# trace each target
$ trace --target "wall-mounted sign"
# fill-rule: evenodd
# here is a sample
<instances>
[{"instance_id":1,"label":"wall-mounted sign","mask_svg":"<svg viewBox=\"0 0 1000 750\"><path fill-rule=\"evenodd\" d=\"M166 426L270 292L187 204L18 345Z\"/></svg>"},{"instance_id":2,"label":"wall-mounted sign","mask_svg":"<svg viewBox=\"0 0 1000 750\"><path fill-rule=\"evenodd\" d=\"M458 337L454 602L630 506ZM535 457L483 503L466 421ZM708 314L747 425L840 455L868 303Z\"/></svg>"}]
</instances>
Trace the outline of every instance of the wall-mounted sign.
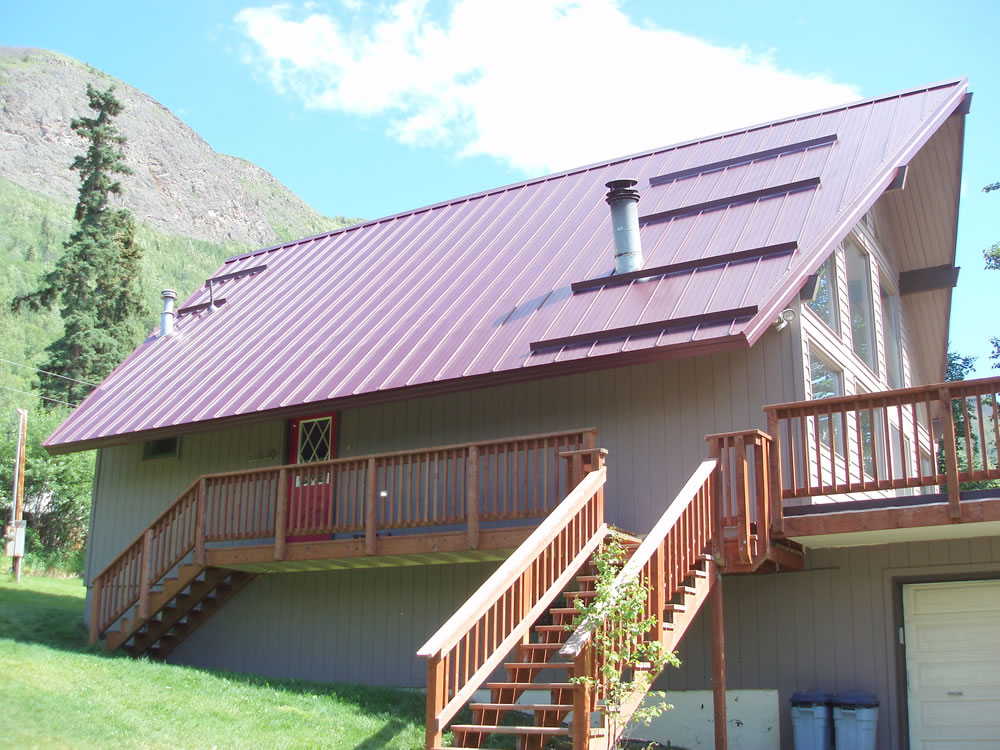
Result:
<instances>
[{"instance_id":1,"label":"wall-mounted sign","mask_svg":"<svg viewBox=\"0 0 1000 750\"><path fill-rule=\"evenodd\" d=\"M251 450L248 454L248 462L252 463L276 459L278 455L278 452L276 448L268 448L264 449Z\"/></svg>"}]
</instances>

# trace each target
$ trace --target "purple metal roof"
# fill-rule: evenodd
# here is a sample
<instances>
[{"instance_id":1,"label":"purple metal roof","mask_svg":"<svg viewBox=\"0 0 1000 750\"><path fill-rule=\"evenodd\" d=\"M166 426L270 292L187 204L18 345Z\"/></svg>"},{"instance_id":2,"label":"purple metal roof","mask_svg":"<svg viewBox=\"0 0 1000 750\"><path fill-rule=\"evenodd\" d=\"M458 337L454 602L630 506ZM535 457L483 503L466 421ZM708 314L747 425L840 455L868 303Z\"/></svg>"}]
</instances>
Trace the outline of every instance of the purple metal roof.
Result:
<instances>
[{"instance_id":1,"label":"purple metal roof","mask_svg":"<svg viewBox=\"0 0 1000 750\"><path fill-rule=\"evenodd\" d=\"M494 380L530 377L754 343L782 306L888 185L897 167L906 163L965 98L966 82L961 79L762 125L513 185L228 259L215 278L267 264L264 270L214 282L214 299L226 298L223 306L180 315L174 338L147 338L45 442L54 453L121 441L134 433L195 428L211 420L260 418L262 413L328 407ZM613 242L604 184L618 178L639 179L641 234L646 269L739 252L740 261L683 269L647 279L572 292L570 284L612 274ZM207 303L208 290L202 287L179 307ZM774 245L789 245L787 252L755 252Z\"/></svg>"}]
</instances>

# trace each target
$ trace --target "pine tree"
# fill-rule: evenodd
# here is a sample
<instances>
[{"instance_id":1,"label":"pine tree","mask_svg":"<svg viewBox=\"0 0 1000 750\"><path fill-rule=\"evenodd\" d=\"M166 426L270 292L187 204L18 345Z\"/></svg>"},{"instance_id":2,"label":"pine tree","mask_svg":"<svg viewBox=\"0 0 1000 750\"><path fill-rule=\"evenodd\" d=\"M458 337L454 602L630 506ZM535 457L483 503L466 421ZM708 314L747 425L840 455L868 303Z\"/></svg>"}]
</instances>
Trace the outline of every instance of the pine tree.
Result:
<instances>
[{"instance_id":1,"label":"pine tree","mask_svg":"<svg viewBox=\"0 0 1000 750\"><path fill-rule=\"evenodd\" d=\"M99 383L131 350L141 337L141 290L140 285L141 249L135 244L135 222L129 210L110 204L111 195L120 196L122 191L118 176L133 173L124 161L124 138L112 121L124 108L113 94L113 86L102 92L87 84L88 104L97 116L73 119L70 127L89 142L86 153L76 157L70 168L79 172L81 182L75 212L76 226L53 270L44 276L39 290L12 300L13 310L59 307L64 326L63 335L47 347L48 357L43 369L87 383ZM49 397L77 404L91 389L89 385L43 376L41 393Z\"/></svg>"}]
</instances>

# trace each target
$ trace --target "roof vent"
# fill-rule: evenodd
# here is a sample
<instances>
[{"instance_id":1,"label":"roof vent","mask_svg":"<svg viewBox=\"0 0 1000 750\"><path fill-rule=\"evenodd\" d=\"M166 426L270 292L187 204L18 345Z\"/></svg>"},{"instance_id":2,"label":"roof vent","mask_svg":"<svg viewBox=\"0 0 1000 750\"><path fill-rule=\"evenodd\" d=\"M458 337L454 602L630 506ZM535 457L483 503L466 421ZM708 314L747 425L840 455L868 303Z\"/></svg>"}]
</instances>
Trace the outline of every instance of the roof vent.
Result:
<instances>
[{"instance_id":1,"label":"roof vent","mask_svg":"<svg viewBox=\"0 0 1000 750\"><path fill-rule=\"evenodd\" d=\"M163 304L163 308L161 314L161 324L160 337L168 337L174 334L174 321L175 317L174 304L177 298L177 291L170 289L166 289L161 292L161 297Z\"/></svg>"},{"instance_id":2,"label":"roof vent","mask_svg":"<svg viewBox=\"0 0 1000 750\"><path fill-rule=\"evenodd\" d=\"M611 209L615 248L615 273L621 274L640 270L644 264L639 233L638 208L639 192L634 188L638 181L631 179L620 179L605 183L608 190L606 200Z\"/></svg>"}]
</instances>

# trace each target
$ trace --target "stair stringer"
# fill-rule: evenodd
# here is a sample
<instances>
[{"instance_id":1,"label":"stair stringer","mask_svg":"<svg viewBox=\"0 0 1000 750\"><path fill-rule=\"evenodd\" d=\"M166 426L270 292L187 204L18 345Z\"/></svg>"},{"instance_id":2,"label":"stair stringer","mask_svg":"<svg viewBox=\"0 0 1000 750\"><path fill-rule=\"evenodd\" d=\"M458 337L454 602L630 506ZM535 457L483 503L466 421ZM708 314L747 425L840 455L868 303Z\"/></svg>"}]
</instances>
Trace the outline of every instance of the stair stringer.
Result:
<instances>
[{"instance_id":1,"label":"stair stringer","mask_svg":"<svg viewBox=\"0 0 1000 750\"><path fill-rule=\"evenodd\" d=\"M161 589L150 594L149 617L143 619L135 609L132 616L120 618L120 629L106 632L104 647L109 652L125 646L132 657L148 654L161 660L224 605L230 599L255 578L256 574L195 564L185 564L178 567L178 576L163 579Z\"/></svg>"}]
</instances>

